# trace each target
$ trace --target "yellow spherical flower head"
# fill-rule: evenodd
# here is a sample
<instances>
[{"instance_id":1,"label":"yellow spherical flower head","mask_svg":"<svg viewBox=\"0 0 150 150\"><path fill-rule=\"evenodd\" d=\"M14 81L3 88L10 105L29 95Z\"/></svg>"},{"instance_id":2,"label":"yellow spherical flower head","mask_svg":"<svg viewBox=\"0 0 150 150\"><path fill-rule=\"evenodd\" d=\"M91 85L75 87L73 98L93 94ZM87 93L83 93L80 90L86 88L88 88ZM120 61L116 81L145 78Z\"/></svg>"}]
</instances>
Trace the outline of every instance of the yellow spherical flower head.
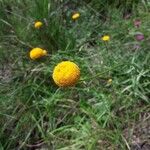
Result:
<instances>
[{"instance_id":1,"label":"yellow spherical flower head","mask_svg":"<svg viewBox=\"0 0 150 150\"><path fill-rule=\"evenodd\" d=\"M80 17L80 13L74 13L72 16L73 21L74 20L76 20Z\"/></svg>"},{"instance_id":2,"label":"yellow spherical flower head","mask_svg":"<svg viewBox=\"0 0 150 150\"><path fill-rule=\"evenodd\" d=\"M34 60L42 57L47 55L47 51L40 48L33 48L30 52L30 58Z\"/></svg>"},{"instance_id":3,"label":"yellow spherical flower head","mask_svg":"<svg viewBox=\"0 0 150 150\"><path fill-rule=\"evenodd\" d=\"M109 41L110 40L110 36L106 35L104 35L101 39L104 41Z\"/></svg>"},{"instance_id":4,"label":"yellow spherical flower head","mask_svg":"<svg viewBox=\"0 0 150 150\"><path fill-rule=\"evenodd\" d=\"M64 61L60 63L54 68L53 75L54 82L59 86L61 87L65 87L72 86L76 84L80 77L80 70L78 66L74 63L70 61Z\"/></svg>"},{"instance_id":5,"label":"yellow spherical flower head","mask_svg":"<svg viewBox=\"0 0 150 150\"><path fill-rule=\"evenodd\" d=\"M34 23L34 27L37 29L41 28L43 25L44 24L40 21L37 21Z\"/></svg>"}]
</instances>

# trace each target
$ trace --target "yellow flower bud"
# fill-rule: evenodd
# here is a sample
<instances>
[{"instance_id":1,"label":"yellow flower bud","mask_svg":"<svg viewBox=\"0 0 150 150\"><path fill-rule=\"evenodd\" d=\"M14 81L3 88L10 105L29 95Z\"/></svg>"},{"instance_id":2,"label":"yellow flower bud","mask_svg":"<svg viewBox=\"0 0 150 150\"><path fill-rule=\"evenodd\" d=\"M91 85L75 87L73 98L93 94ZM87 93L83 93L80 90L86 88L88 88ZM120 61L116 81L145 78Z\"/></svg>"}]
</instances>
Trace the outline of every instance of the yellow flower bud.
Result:
<instances>
[{"instance_id":1,"label":"yellow flower bud","mask_svg":"<svg viewBox=\"0 0 150 150\"><path fill-rule=\"evenodd\" d=\"M109 84L113 83L112 82L112 79L110 79L106 82Z\"/></svg>"},{"instance_id":2,"label":"yellow flower bud","mask_svg":"<svg viewBox=\"0 0 150 150\"><path fill-rule=\"evenodd\" d=\"M43 25L44 24L40 21L38 21L34 23L34 27L38 29L42 27Z\"/></svg>"},{"instance_id":3,"label":"yellow flower bud","mask_svg":"<svg viewBox=\"0 0 150 150\"><path fill-rule=\"evenodd\" d=\"M30 52L30 58L34 60L42 57L47 55L47 51L40 48L33 48Z\"/></svg>"},{"instance_id":4,"label":"yellow flower bud","mask_svg":"<svg viewBox=\"0 0 150 150\"><path fill-rule=\"evenodd\" d=\"M104 35L101 39L104 41L109 41L110 40L110 36L106 35Z\"/></svg>"},{"instance_id":5,"label":"yellow flower bud","mask_svg":"<svg viewBox=\"0 0 150 150\"><path fill-rule=\"evenodd\" d=\"M80 17L80 13L74 13L72 16L73 21L74 20L76 20Z\"/></svg>"}]
</instances>

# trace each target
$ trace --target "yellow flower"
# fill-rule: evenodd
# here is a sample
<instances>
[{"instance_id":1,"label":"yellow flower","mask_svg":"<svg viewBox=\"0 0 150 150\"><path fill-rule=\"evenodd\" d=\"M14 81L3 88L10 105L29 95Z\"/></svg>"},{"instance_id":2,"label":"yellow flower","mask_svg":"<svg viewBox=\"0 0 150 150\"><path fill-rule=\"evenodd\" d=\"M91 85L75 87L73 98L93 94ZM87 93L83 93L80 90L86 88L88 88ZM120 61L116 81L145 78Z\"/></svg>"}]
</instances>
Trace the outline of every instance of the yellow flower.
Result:
<instances>
[{"instance_id":1,"label":"yellow flower","mask_svg":"<svg viewBox=\"0 0 150 150\"><path fill-rule=\"evenodd\" d=\"M74 13L72 16L73 21L74 20L76 20L80 17L80 13Z\"/></svg>"},{"instance_id":2,"label":"yellow flower","mask_svg":"<svg viewBox=\"0 0 150 150\"><path fill-rule=\"evenodd\" d=\"M110 36L106 35L104 35L101 39L104 41L109 41L110 40Z\"/></svg>"},{"instance_id":3,"label":"yellow flower","mask_svg":"<svg viewBox=\"0 0 150 150\"><path fill-rule=\"evenodd\" d=\"M109 84L113 83L112 82L112 79L110 79L106 82Z\"/></svg>"},{"instance_id":4,"label":"yellow flower","mask_svg":"<svg viewBox=\"0 0 150 150\"><path fill-rule=\"evenodd\" d=\"M44 24L40 21L38 21L34 23L34 27L38 29L42 27L43 25Z\"/></svg>"},{"instance_id":5,"label":"yellow flower","mask_svg":"<svg viewBox=\"0 0 150 150\"><path fill-rule=\"evenodd\" d=\"M53 73L52 77L53 75L53 79L56 84L61 87L65 87L72 86L76 84L80 77L80 70L78 66L74 63L70 61L63 61L57 65L54 69Z\"/></svg>"},{"instance_id":6,"label":"yellow flower","mask_svg":"<svg viewBox=\"0 0 150 150\"><path fill-rule=\"evenodd\" d=\"M30 52L30 58L34 60L42 57L47 55L47 51L40 48L33 48Z\"/></svg>"}]
</instances>

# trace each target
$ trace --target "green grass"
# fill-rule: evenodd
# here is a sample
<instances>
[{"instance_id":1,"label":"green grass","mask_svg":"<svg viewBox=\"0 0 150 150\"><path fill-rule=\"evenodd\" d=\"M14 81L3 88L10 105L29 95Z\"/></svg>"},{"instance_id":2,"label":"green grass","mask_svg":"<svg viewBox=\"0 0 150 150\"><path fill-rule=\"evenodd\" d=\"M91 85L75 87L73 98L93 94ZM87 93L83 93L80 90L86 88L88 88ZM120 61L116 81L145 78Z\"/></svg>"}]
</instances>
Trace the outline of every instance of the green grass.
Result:
<instances>
[{"instance_id":1,"label":"green grass","mask_svg":"<svg viewBox=\"0 0 150 150\"><path fill-rule=\"evenodd\" d=\"M56 1L55 3L51 0L28 0L24 1L18 0L0 0L0 7L0 76L2 76L0 87L0 149L5 150L10 150L17 149L24 150L40 148L45 148L51 150L113 150L121 150L130 149L131 143L124 134L125 130L129 128L130 124L137 123L140 113L145 113L150 111L149 103L150 91L150 64L149 39L150 32L149 27L150 21L149 6L149 2L145 1L136 3L131 1L130 6L132 7L131 16L128 20L123 18L124 11L125 7L116 3L106 4L102 1L100 6L98 0L78 2L74 1ZM75 62L80 67L81 73L81 79L75 87L65 88L60 88L56 86L52 79L52 74L54 66L64 60L69 60ZM34 61L29 58L29 51L35 47L40 47L46 49L50 55L40 60ZM142 41L137 43L134 36L137 32L142 32L146 38ZM72 21L71 16L74 11L78 11L82 14L78 21ZM35 20L41 20L44 24L40 30L36 30L33 25ZM142 24L139 29L134 27L133 20L138 18L142 20ZM107 44L101 41L101 36L106 34L110 35L111 39ZM113 80L111 84L107 84L108 78ZM139 45L139 49L135 49L135 45Z\"/></svg>"}]
</instances>

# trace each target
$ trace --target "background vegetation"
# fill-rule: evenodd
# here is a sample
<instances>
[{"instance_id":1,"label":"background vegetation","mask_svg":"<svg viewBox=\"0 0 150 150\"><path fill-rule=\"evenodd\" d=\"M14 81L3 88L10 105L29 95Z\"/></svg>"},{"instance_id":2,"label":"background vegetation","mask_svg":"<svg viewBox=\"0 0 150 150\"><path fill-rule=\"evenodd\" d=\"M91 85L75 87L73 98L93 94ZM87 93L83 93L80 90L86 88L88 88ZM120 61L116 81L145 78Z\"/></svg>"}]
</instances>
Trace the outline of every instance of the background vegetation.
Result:
<instances>
[{"instance_id":1,"label":"background vegetation","mask_svg":"<svg viewBox=\"0 0 150 150\"><path fill-rule=\"evenodd\" d=\"M149 105L150 89L150 54L149 50L150 44L150 14L149 10L150 6L150 1L128 0L119 0L115 1L111 0L84 0L82 1L70 0L0 0L0 104L0 150L11 150L15 149L26 150L38 149L59 150L120 150L141 148L148 147L149 123L150 125L149 115L150 109ZM53 82L51 77L54 66L63 60L70 60L78 64L81 70L81 78L79 82L75 87L67 88L58 88ZM30 60L29 55L29 51L35 47L40 47L46 49L49 54L46 58L35 61ZM37 19L45 23L40 30L34 29L34 23ZM77 21L73 21L71 17L74 12L80 12L81 16ZM101 36L106 34L111 37L110 41L106 44L101 40ZM143 41L137 41L135 37L136 33L142 33L145 37ZM140 27L136 28L133 23L135 19L140 19L142 23ZM112 83L108 83L108 79L112 79Z\"/></svg>"}]
</instances>

